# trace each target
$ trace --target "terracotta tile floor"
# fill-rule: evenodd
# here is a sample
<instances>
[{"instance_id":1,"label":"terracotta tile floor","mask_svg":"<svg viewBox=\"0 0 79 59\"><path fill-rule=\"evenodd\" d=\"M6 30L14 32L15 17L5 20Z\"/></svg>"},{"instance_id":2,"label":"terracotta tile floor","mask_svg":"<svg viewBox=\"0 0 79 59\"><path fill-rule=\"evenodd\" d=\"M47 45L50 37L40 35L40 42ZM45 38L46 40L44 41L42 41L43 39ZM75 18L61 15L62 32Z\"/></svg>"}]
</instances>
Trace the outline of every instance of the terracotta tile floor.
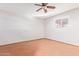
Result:
<instances>
[{"instance_id":1,"label":"terracotta tile floor","mask_svg":"<svg viewBox=\"0 0 79 59\"><path fill-rule=\"evenodd\" d=\"M0 55L9 55L18 56L16 55L21 56L55 56L53 55L58 56L64 56L62 55L67 56L72 55L70 56L75 55L73 56L78 55L79 55L79 47L77 46L75 46L67 44L53 40L48 39L44 38L36 40L21 42L12 44L1 46L0 47Z\"/></svg>"}]
</instances>

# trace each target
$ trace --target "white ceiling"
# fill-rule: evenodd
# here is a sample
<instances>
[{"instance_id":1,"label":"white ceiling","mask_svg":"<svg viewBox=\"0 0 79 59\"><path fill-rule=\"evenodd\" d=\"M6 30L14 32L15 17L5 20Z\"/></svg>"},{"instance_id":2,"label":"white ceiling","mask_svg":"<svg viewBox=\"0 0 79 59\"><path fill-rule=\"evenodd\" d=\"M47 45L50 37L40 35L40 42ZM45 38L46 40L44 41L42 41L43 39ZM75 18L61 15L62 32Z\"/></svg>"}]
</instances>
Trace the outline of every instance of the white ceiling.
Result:
<instances>
[{"instance_id":1,"label":"white ceiling","mask_svg":"<svg viewBox=\"0 0 79 59\"><path fill-rule=\"evenodd\" d=\"M69 10L72 9L79 7L79 4L77 3L49 3L49 5L53 5L56 6L56 9L52 10L53 9L48 10L48 13L44 13L43 11L36 12L35 10L36 10L41 7L37 6L35 6L34 3L1 3L0 6L0 11L11 13L16 14L21 16L25 16L23 17L28 16L33 16L42 17L46 17L52 15L52 16L58 14Z\"/></svg>"}]
</instances>

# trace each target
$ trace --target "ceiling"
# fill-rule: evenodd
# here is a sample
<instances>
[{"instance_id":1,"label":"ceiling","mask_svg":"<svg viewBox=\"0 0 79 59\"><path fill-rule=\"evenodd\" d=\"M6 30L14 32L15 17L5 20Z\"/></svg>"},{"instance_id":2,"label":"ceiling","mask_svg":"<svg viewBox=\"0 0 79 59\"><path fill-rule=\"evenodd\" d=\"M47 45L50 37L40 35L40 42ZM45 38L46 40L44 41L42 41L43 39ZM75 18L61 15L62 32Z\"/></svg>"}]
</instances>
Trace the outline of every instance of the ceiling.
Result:
<instances>
[{"instance_id":1,"label":"ceiling","mask_svg":"<svg viewBox=\"0 0 79 59\"><path fill-rule=\"evenodd\" d=\"M49 10L48 8L48 13L44 13L42 10L38 12L35 11L39 8L41 8L39 6L35 6L34 3L0 3L0 11L6 12L5 11L12 14L15 14L26 17L27 16L31 16L42 17L46 17L52 15L53 16L60 13L67 11L71 9L78 8L79 6L79 4L77 3L49 3L49 5L53 5L56 6L56 9L52 10L52 9Z\"/></svg>"}]
</instances>

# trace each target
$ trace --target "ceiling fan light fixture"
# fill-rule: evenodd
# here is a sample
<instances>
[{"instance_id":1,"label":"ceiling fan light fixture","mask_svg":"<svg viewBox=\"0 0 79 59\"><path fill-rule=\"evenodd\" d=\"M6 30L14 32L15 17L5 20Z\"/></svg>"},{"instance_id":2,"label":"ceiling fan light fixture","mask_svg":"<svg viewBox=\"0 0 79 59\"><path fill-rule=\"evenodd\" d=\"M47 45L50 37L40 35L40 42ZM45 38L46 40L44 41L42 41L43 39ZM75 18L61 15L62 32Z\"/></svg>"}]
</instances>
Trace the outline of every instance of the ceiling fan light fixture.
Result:
<instances>
[{"instance_id":1,"label":"ceiling fan light fixture","mask_svg":"<svg viewBox=\"0 0 79 59\"><path fill-rule=\"evenodd\" d=\"M37 12L43 9L46 14L48 11L47 9L55 9L57 7L53 6L49 6L48 3L42 3L40 4L35 4L36 6L40 6L42 8L37 9L36 12Z\"/></svg>"}]
</instances>

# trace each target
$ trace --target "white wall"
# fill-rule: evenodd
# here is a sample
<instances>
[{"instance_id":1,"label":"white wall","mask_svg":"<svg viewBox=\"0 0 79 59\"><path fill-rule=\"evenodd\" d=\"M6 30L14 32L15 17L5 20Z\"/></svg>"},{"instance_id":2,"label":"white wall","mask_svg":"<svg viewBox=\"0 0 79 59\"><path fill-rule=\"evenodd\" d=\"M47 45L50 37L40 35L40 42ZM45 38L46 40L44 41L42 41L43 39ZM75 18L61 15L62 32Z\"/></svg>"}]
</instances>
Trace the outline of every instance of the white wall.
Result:
<instances>
[{"instance_id":1,"label":"white wall","mask_svg":"<svg viewBox=\"0 0 79 59\"><path fill-rule=\"evenodd\" d=\"M22 41L26 41L34 39L45 38L47 38L60 41L72 44L78 45L79 43L79 25L78 27L79 23L79 8L66 12L63 13L49 18L45 20L44 18L44 20L35 18L30 16L31 17L26 17L17 15L6 11L1 11L0 9L0 45L8 44ZM68 25L62 28L56 28L55 23L54 21L58 18L60 18L65 17L66 15L69 19Z\"/></svg>"},{"instance_id":2,"label":"white wall","mask_svg":"<svg viewBox=\"0 0 79 59\"><path fill-rule=\"evenodd\" d=\"M52 39L59 41L60 41L71 44L78 45L79 45L79 8L78 8L71 10L67 12L61 13L63 14L56 15L53 17L51 17L46 20L46 25L47 23L46 27L47 25L46 30L46 35L47 33L46 37ZM57 28L55 25L55 20L59 18L63 18L61 17L68 17L69 18L68 23L65 27L61 28Z\"/></svg>"},{"instance_id":3,"label":"white wall","mask_svg":"<svg viewBox=\"0 0 79 59\"><path fill-rule=\"evenodd\" d=\"M15 14L10 13L5 11L0 11L0 45L8 44L17 42L30 40L35 39L43 38L44 37L44 33L43 20L41 20L31 17L27 17L19 16Z\"/></svg>"}]
</instances>

